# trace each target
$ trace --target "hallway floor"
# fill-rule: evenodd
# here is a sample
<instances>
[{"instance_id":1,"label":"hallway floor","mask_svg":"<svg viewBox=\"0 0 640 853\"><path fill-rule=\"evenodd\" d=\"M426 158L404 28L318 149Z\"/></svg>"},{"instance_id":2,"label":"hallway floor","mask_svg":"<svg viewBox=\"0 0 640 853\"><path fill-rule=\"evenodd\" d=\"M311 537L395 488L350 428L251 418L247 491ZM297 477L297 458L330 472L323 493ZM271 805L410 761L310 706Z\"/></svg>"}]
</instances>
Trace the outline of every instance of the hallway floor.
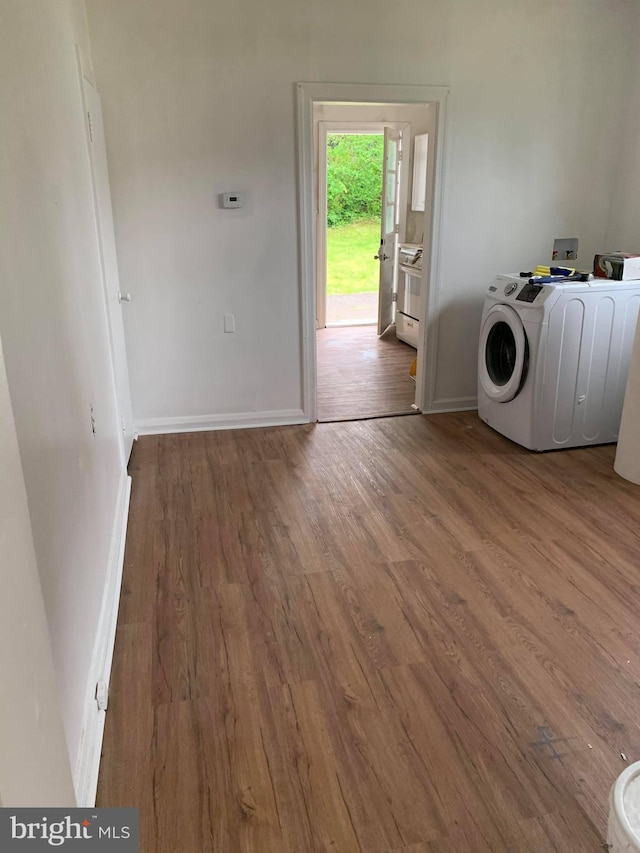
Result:
<instances>
[{"instance_id":1,"label":"hallway floor","mask_svg":"<svg viewBox=\"0 0 640 853\"><path fill-rule=\"evenodd\" d=\"M628 763L640 759L640 569L640 504L638 488L613 474L614 446L586 448L543 454L528 453L490 430L472 413L147 437L136 442L130 467L133 485L122 594L97 805L139 807L142 849L145 853L541 853L594 853L603 847L609 786Z\"/></svg>"},{"instance_id":2,"label":"hallway floor","mask_svg":"<svg viewBox=\"0 0 640 853\"><path fill-rule=\"evenodd\" d=\"M409 375L410 366L416 355L416 350L396 338L395 327L391 327L379 338L375 325L324 328L317 331L317 396L318 420L324 422L416 413L412 406L415 400L415 382Z\"/></svg>"}]
</instances>

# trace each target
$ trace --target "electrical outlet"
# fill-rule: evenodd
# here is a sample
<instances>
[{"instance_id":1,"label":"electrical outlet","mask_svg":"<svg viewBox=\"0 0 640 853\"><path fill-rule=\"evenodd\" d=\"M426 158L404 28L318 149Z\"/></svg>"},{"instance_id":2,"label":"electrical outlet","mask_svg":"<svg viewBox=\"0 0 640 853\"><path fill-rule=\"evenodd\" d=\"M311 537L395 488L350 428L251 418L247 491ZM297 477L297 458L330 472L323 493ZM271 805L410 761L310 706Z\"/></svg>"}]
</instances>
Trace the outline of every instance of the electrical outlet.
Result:
<instances>
[{"instance_id":1,"label":"electrical outlet","mask_svg":"<svg viewBox=\"0 0 640 853\"><path fill-rule=\"evenodd\" d=\"M224 315L224 333L233 333L236 331L235 324L235 319L234 315L230 314L228 315Z\"/></svg>"},{"instance_id":2,"label":"electrical outlet","mask_svg":"<svg viewBox=\"0 0 640 853\"><path fill-rule=\"evenodd\" d=\"M108 706L108 689L106 681L99 681L96 686L95 698L99 711L106 711Z\"/></svg>"}]
</instances>

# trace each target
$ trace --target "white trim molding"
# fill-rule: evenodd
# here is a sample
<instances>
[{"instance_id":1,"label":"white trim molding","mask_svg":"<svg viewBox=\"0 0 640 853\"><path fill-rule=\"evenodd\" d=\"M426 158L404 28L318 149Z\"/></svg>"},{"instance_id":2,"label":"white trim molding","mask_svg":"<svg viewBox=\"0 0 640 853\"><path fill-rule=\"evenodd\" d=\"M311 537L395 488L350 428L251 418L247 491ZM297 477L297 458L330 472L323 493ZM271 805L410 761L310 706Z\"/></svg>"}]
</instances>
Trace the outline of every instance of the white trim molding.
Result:
<instances>
[{"instance_id":1,"label":"white trim molding","mask_svg":"<svg viewBox=\"0 0 640 853\"><path fill-rule=\"evenodd\" d=\"M173 433L264 427L309 423L308 419L302 409L263 411L251 413L236 413L212 415L150 419L136 422L136 430L139 435L168 434Z\"/></svg>"},{"instance_id":2,"label":"white trim molding","mask_svg":"<svg viewBox=\"0 0 640 853\"><path fill-rule=\"evenodd\" d=\"M349 104L422 104L435 107L435 130L433 144L434 168L430 235L425 234L425 249L423 267L427 272L427 291L423 301L420 328L422 346L419 350L416 383L416 403L421 411L428 411L433 407L437 366L438 308L440 285L441 228L444 210L444 198L447 106L451 90L448 86L396 85L307 82L296 83L297 108L297 130L300 256L300 288L302 315L303 403L306 421L315 422L317 418L316 291L316 227L317 193L314 186L314 105L322 103Z\"/></svg>"},{"instance_id":3,"label":"white trim molding","mask_svg":"<svg viewBox=\"0 0 640 853\"><path fill-rule=\"evenodd\" d=\"M107 697L112 664L124 560L124 554L131 487L131 479L123 468L117 500L107 573L88 681L80 746L74 774L74 783L77 805L81 807L90 807L95 805L105 719L106 707L99 708L96 693L97 684L101 684Z\"/></svg>"}]
</instances>

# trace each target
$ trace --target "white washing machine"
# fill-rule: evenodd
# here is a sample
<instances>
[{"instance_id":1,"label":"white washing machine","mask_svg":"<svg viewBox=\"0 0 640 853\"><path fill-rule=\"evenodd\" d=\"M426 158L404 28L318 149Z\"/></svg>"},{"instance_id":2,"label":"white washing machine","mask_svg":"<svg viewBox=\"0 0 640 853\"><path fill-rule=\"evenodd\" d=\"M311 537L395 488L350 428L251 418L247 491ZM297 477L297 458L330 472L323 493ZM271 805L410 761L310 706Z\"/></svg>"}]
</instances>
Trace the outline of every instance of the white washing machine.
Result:
<instances>
[{"instance_id":1,"label":"white washing machine","mask_svg":"<svg viewBox=\"0 0 640 853\"><path fill-rule=\"evenodd\" d=\"M538 451L612 442L617 440L631 351L640 304L640 280L621 282L602 280L537 284L516 275L500 275L488 289L483 310L478 357L478 412L481 419L501 434L527 448Z\"/></svg>"}]
</instances>

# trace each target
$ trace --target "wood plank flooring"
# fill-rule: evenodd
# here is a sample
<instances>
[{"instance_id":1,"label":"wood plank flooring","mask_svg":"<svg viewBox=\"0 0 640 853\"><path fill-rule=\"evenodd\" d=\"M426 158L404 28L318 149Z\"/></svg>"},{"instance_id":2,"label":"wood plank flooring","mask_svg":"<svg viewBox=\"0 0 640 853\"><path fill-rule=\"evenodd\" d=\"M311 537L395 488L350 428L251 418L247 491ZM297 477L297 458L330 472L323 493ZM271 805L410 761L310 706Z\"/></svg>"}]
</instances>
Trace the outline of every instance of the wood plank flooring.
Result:
<instances>
[{"instance_id":1,"label":"wood plank flooring","mask_svg":"<svg viewBox=\"0 0 640 853\"><path fill-rule=\"evenodd\" d=\"M138 806L144 853L400 853L586 853L603 849L609 787L628 762L640 759L640 490L613 473L613 446L534 454L513 445L480 422L475 413L140 438L132 457L133 494L111 691L98 793L99 806Z\"/></svg>"},{"instance_id":2,"label":"wood plank flooring","mask_svg":"<svg viewBox=\"0 0 640 853\"><path fill-rule=\"evenodd\" d=\"M317 331L317 376L318 420L328 422L404 414L417 414L412 405L415 401L415 383L408 373L417 351L395 337L395 326L389 329L380 338L374 325L324 328Z\"/></svg>"}]
</instances>

